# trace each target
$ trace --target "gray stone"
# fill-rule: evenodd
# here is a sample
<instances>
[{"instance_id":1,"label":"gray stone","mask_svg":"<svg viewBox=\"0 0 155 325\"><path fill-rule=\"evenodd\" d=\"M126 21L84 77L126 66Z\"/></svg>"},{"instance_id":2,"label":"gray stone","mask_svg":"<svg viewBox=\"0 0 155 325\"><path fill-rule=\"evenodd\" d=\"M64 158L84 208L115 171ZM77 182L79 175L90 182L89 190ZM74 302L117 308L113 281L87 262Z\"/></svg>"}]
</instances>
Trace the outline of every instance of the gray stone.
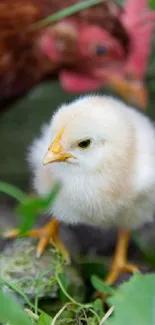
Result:
<instances>
[{"instance_id":1,"label":"gray stone","mask_svg":"<svg viewBox=\"0 0 155 325\"><path fill-rule=\"evenodd\" d=\"M45 273L40 283L39 296L39 300L44 299L55 299L59 298L59 287L57 283L52 281L52 277L55 273L54 263L55 265L58 258L51 248L52 248L52 244L48 247L40 259L36 258L36 246L32 240L28 239L17 239L9 243L0 254L0 276L7 280L15 286L19 287L22 292L27 295L30 300L34 301L36 294L39 279L44 272L50 270L46 275ZM66 276L67 281L67 285L69 292L73 297L79 301L82 301L84 297L84 285L82 280L76 269L71 265L64 265L63 270ZM8 286L4 285L4 289L8 292L13 291ZM25 303L24 299L21 296L17 295L21 302L21 303Z\"/></svg>"}]
</instances>

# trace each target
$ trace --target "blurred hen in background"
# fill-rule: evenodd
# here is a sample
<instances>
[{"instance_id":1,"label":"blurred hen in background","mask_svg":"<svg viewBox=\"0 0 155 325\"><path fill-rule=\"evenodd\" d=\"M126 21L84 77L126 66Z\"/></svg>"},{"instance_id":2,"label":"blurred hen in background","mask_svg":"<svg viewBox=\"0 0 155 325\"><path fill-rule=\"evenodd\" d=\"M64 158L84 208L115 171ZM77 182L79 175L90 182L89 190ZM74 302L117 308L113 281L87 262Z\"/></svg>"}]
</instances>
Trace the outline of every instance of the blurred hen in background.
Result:
<instances>
[{"instance_id":1,"label":"blurred hen in background","mask_svg":"<svg viewBox=\"0 0 155 325\"><path fill-rule=\"evenodd\" d=\"M80 11L73 15L47 26L43 24L35 25L36 22L67 7L80 2L79 0L62 1L54 0L39 1L33 0L29 1L21 0L2 0L0 6L0 96L6 99L17 95L21 95L46 76L58 76L63 89L69 92L80 93L88 91L95 91L104 86L109 86L119 95L130 103L143 109L147 106L147 91L144 83L144 79L148 64L151 47L152 34L155 23L155 12L150 11L146 0L128 0L123 8L111 1L102 1L96 5Z\"/></svg>"}]
</instances>

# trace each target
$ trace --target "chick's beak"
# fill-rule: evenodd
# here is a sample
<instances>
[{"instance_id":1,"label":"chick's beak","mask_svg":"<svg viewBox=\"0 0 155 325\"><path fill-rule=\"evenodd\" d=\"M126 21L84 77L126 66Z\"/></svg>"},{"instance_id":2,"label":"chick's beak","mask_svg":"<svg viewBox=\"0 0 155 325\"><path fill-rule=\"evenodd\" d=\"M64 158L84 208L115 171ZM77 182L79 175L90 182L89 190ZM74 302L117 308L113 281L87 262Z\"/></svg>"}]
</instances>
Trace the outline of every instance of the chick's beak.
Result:
<instances>
[{"instance_id":1,"label":"chick's beak","mask_svg":"<svg viewBox=\"0 0 155 325\"><path fill-rule=\"evenodd\" d=\"M61 140L62 135L64 130L62 129L58 135L55 140L49 147L47 152L44 157L43 161L43 165L46 165L50 163L57 162L63 162L70 158L74 158L75 159L76 157L69 153L64 152L64 149L60 142Z\"/></svg>"},{"instance_id":2,"label":"chick's beak","mask_svg":"<svg viewBox=\"0 0 155 325\"><path fill-rule=\"evenodd\" d=\"M57 162L63 162L70 158L75 158L74 156L68 153L64 153L54 154L51 150L47 150L49 151L45 154L43 161L43 165L46 165L50 163Z\"/></svg>"}]
</instances>

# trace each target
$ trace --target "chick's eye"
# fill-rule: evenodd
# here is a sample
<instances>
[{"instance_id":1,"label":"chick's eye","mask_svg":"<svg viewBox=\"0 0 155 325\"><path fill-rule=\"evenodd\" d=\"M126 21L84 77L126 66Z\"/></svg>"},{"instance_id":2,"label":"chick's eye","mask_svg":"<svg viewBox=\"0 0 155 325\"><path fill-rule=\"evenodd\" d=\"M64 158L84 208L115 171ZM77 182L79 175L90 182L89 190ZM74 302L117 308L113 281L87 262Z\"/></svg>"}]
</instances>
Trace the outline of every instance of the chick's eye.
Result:
<instances>
[{"instance_id":1,"label":"chick's eye","mask_svg":"<svg viewBox=\"0 0 155 325\"><path fill-rule=\"evenodd\" d=\"M81 149L86 149L90 147L92 141L90 140L92 139L87 139L83 140L78 143L78 147Z\"/></svg>"}]
</instances>

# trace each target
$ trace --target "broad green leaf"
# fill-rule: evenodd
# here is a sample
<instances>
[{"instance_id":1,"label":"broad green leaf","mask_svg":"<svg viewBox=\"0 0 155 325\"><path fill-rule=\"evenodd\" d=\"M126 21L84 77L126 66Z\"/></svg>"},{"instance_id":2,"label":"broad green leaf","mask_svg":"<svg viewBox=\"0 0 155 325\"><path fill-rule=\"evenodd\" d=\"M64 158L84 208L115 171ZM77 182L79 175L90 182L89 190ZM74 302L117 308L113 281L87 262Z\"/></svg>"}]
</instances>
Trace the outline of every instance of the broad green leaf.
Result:
<instances>
[{"instance_id":1,"label":"broad green leaf","mask_svg":"<svg viewBox=\"0 0 155 325\"><path fill-rule=\"evenodd\" d=\"M49 315L43 312L42 312L39 317L38 324L39 325L51 325L52 319Z\"/></svg>"},{"instance_id":2,"label":"broad green leaf","mask_svg":"<svg viewBox=\"0 0 155 325\"><path fill-rule=\"evenodd\" d=\"M123 324L132 325L155 325L155 274L142 275L140 274L134 274L129 281L119 287L115 292L113 296L108 299L108 303L115 308L113 315L109 321L107 321L106 325L110 324L111 325L125 325Z\"/></svg>"},{"instance_id":3,"label":"broad green leaf","mask_svg":"<svg viewBox=\"0 0 155 325\"><path fill-rule=\"evenodd\" d=\"M20 305L19 305L13 296L6 294L3 291L1 287L0 289L0 322L4 323L8 323L11 325L32 325L32 323L31 321L24 310L23 311Z\"/></svg>"},{"instance_id":4,"label":"broad green leaf","mask_svg":"<svg viewBox=\"0 0 155 325\"><path fill-rule=\"evenodd\" d=\"M106 284L105 282L95 275L94 274L91 278L92 286L93 284L94 288L100 292L104 292L102 293L113 295L115 291L112 287Z\"/></svg>"}]
</instances>

